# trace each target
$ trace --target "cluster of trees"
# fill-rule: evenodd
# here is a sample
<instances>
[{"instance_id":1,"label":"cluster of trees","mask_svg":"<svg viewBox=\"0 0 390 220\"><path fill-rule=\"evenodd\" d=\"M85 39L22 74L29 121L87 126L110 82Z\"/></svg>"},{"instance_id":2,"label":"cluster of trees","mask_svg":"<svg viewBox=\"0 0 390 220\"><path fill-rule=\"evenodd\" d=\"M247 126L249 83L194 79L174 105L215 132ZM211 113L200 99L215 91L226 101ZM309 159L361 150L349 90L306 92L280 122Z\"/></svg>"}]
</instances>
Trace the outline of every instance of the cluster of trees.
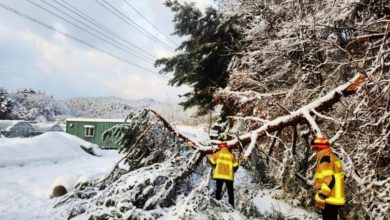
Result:
<instances>
[{"instance_id":1,"label":"cluster of trees","mask_svg":"<svg viewBox=\"0 0 390 220\"><path fill-rule=\"evenodd\" d=\"M390 179L385 174L389 172L390 126L389 20L390 8L387 1L357 1L337 0L313 1L309 0L293 1L219 0L219 11L208 9L203 17L190 5L182 6L175 1L168 1L167 5L175 12L176 34L189 37L178 49L180 53L174 57L157 60L156 65L163 65L162 73L173 72L174 76L170 83L174 85L188 84L193 87L193 92L184 95L188 98L182 104L186 106L197 106L202 114L219 104L223 105L222 116L228 116L233 123L243 125L235 131L244 134L252 130L265 132L256 139L256 146L251 153L251 163L266 171L260 173L276 185L282 186L288 193L302 200L302 204L310 206L311 201L307 196L311 189L309 182L312 176L310 141L319 131L331 140L335 150L343 160L347 179L347 189L348 205L341 215L351 217L385 217L390 211L386 204L390 198ZM356 80L343 91L333 89L341 85L347 85L350 79ZM324 96L333 98L323 103L317 103ZM242 136L250 142L250 135ZM348 96L356 91L356 95Z\"/></svg>"},{"instance_id":2,"label":"cluster of trees","mask_svg":"<svg viewBox=\"0 0 390 220\"><path fill-rule=\"evenodd\" d=\"M7 90L3 88L0 88L0 120L9 119L11 119L12 103L11 99L9 97Z\"/></svg>"},{"instance_id":3,"label":"cluster of trees","mask_svg":"<svg viewBox=\"0 0 390 220\"><path fill-rule=\"evenodd\" d=\"M0 90L0 119L19 119L23 120L48 121L54 121L56 115L66 114L68 111L66 107L55 100L51 96L47 96L45 93L31 89L21 89L13 93L8 93L6 89L2 88Z\"/></svg>"},{"instance_id":4,"label":"cluster of trees","mask_svg":"<svg viewBox=\"0 0 390 220\"><path fill-rule=\"evenodd\" d=\"M221 117L228 119L244 145L250 142L251 149L241 150L241 157L250 158L244 165L250 168L259 180L270 186L285 189L285 196L300 201L300 205L313 207L311 179L315 162L310 147L310 140L320 133L329 138L336 153L342 160L346 176L347 192L347 206L340 212L344 218L386 218L389 214L390 188L389 167L390 131L390 52L389 25L390 8L385 0L371 1L328 0L320 1L305 0L297 1L219 0L219 10L209 8L203 14L191 4L168 0L166 4L175 14L175 34L188 38L179 46L177 55L155 61L157 66L162 66L161 73L173 72L172 86L186 84L193 87L193 91L184 95L187 99L181 104L185 107L197 106L200 114L206 113L219 104L223 105ZM159 206L175 210L180 204L176 201L182 201L189 213L175 213L181 217L192 217L196 210L205 210L199 201L214 207L222 205L210 203L211 199L206 187L198 188L191 184L185 193L185 199L170 190L177 185L177 181L199 172L199 161L212 150L212 146L204 146L193 142L194 153L183 157L184 163L180 163L168 154L162 153L170 150L176 154L182 145L189 139L176 131L161 117L152 117L143 127L121 127L111 130L112 134L123 138L124 160L130 169L114 173L108 179L109 184L102 187L100 182L88 183L87 189L89 202L85 201L83 188L72 196L80 206L72 211L76 215L87 212L95 219L123 216L157 218L163 214L155 208ZM131 176L138 176L142 173L150 178L135 181ZM200 171L206 179L201 185L207 186L207 171L203 167ZM229 142L232 147L237 147L239 141L235 138ZM123 196L123 191L135 196L129 199ZM161 156L147 152L155 148ZM153 173L163 174L159 182ZM163 196L158 200L150 192ZM110 195L109 200L104 200L104 195ZM142 122L146 116L135 120ZM130 135L137 128L137 135ZM139 188L148 189L141 192Z\"/></svg>"},{"instance_id":5,"label":"cluster of trees","mask_svg":"<svg viewBox=\"0 0 390 220\"><path fill-rule=\"evenodd\" d=\"M14 119L38 121L46 121L63 120L68 117L84 117L107 118L125 118L130 112L147 106L151 108L157 109L174 121L184 121L189 124L190 120L184 120L190 118L191 113L183 111L182 107L178 106L174 103L169 103L161 102L151 99L131 100L127 100L115 97L81 97L62 100L58 100L40 91L36 91L32 89L22 89L18 90L14 93L9 93L5 88L0 88L0 120L9 119Z\"/></svg>"}]
</instances>

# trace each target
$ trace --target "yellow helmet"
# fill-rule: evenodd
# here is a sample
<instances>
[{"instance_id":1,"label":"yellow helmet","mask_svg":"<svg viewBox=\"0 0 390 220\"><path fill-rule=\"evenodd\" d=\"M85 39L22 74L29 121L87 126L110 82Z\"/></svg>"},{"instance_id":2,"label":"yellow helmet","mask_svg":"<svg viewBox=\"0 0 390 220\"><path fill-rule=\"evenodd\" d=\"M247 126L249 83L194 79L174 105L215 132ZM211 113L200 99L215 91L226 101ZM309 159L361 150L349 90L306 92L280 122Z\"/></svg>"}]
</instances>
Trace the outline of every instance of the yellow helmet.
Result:
<instances>
[{"instance_id":1,"label":"yellow helmet","mask_svg":"<svg viewBox=\"0 0 390 220\"><path fill-rule=\"evenodd\" d=\"M323 137L317 137L313 140L312 145L313 148L323 149L330 148L330 144L328 139Z\"/></svg>"}]
</instances>

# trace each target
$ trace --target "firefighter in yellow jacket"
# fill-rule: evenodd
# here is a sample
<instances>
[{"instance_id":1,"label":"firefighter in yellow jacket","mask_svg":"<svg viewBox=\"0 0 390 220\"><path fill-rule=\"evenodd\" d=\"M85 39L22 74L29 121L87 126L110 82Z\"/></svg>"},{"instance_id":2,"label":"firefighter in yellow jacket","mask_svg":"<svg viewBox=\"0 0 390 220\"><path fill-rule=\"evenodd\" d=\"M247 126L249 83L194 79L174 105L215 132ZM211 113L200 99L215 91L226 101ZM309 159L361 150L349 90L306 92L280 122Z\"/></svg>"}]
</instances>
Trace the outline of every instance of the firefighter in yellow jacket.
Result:
<instances>
[{"instance_id":1,"label":"firefighter in yellow jacket","mask_svg":"<svg viewBox=\"0 0 390 220\"><path fill-rule=\"evenodd\" d=\"M234 173L238 168L239 164L235 156L229 151L227 143L223 141L218 144L220 150L214 153L210 158L210 162L215 168L213 173L213 177L216 181L216 199L219 200L222 198L222 188L224 182L228 192L229 199L229 203L234 207L234 190L233 185L234 177Z\"/></svg>"},{"instance_id":2,"label":"firefighter in yellow jacket","mask_svg":"<svg viewBox=\"0 0 390 220\"><path fill-rule=\"evenodd\" d=\"M316 151L317 161L315 172L315 186L316 193L315 197L316 207L322 209L322 216L324 220L337 220L338 210L341 206L345 204L344 185L344 173L342 167L341 161L334 155L331 149L329 142L326 138L318 137L313 140L312 147Z\"/></svg>"}]
</instances>

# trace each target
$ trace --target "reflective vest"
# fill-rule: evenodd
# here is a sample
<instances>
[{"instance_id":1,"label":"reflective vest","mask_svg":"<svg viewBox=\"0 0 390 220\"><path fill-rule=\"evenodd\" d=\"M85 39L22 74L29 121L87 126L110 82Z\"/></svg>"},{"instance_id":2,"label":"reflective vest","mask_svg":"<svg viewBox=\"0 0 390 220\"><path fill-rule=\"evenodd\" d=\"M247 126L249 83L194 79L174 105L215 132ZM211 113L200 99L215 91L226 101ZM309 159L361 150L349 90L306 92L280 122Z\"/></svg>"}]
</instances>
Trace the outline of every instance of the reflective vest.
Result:
<instances>
[{"instance_id":1,"label":"reflective vest","mask_svg":"<svg viewBox=\"0 0 390 220\"><path fill-rule=\"evenodd\" d=\"M237 160L233 154L227 149L229 148L222 148L221 150L213 154L210 158L210 160L211 164L216 166L213 173L213 178L216 179L230 180L233 181L234 179L234 173L233 168L240 166Z\"/></svg>"},{"instance_id":2,"label":"reflective vest","mask_svg":"<svg viewBox=\"0 0 390 220\"><path fill-rule=\"evenodd\" d=\"M318 194L318 190L322 190L324 192L330 193L328 198L325 199L325 203L333 205L345 205L344 180L344 173L342 167L341 161L333 154L330 148L320 150L317 154L317 163L315 171L315 188L317 191L315 198L316 201L320 201L322 200Z\"/></svg>"}]
</instances>

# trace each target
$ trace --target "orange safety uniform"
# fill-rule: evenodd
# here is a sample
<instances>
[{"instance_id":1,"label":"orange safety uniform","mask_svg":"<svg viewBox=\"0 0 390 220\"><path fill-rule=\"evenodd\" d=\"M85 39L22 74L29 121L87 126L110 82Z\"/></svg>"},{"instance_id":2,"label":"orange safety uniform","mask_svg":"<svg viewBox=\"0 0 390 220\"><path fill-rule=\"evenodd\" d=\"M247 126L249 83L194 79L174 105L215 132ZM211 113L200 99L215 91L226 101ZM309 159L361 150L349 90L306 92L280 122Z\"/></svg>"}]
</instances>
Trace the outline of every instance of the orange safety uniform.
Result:
<instances>
[{"instance_id":1,"label":"orange safety uniform","mask_svg":"<svg viewBox=\"0 0 390 220\"><path fill-rule=\"evenodd\" d=\"M324 203L332 205L345 205L344 178L344 173L342 167L341 161L335 156L330 148L320 149L317 153L317 163L315 171L315 188L317 192L315 196L315 201L318 203ZM320 198L322 193L326 198Z\"/></svg>"},{"instance_id":2,"label":"orange safety uniform","mask_svg":"<svg viewBox=\"0 0 390 220\"><path fill-rule=\"evenodd\" d=\"M222 149L215 153L210 157L210 163L215 166L216 166L213 173L213 178L216 179L228 180L233 181L234 179L234 168L238 168L239 164L237 160L233 154L229 151L227 147L223 147Z\"/></svg>"}]
</instances>

